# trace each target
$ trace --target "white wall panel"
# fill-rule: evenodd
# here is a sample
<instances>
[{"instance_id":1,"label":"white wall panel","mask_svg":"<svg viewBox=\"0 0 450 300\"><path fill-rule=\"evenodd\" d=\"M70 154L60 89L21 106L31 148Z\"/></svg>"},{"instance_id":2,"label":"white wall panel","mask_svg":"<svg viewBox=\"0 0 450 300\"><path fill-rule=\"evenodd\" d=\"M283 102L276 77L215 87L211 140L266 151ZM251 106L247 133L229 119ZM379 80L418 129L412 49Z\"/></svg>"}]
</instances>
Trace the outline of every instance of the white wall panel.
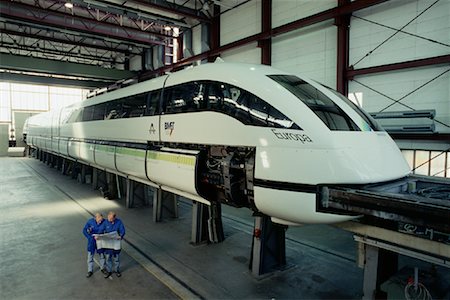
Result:
<instances>
[{"instance_id":1,"label":"white wall panel","mask_svg":"<svg viewBox=\"0 0 450 300\"><path fill-rule=\"evenodd\" d=\"M221 15L221 26L220 32L221 36L220 40L221 46L229 43L261 32L261 0L253 0Z\"/></svg>"},{"instance_id":2,"label":"white wall panel","mask_svg":"<svg viewBox=\"0 0 450 300\"><path fill-rule=\"evenodd\" d=\"M335 7L337 3L337 0L274 0L272 4L272 26L275 27L312 15L320 12L327 9Z\"/></svg>"},{"instance_id":3,"label":"white wall panel","mask_svg":"<svg viewBox=\"0 0 450 300\"><path fill-rule=\"evenodd\" d=\"M192 28L192 44L194 55L200 54L202 49L201 32L201 26L199 25Z\"/></svg>"},{"instance_id":4,"label":"white wall panel","mask_svg":"<svg viewBox=\"0 0 450 300\"><path fill-rule=\"evenodd\" d=\"M374 75L355 77L356 81L350 81L349 86L349 93L358 92L362 92L362 98L363 107L366 111L373 112L377 112L394 102L387 98L365 87L358 83L359 82L396 100L401 98L448 69L448 66L431 67L424 68L382 73ZM448 72L404 99L401 102L417 110L422 109L436 109L436 119L450 125L450 72ZM408 111L408 108L399 104L395 104L385 111Z\"/></svg>"},{"instance_id":5,"label":"white wall panel","mask_svg":"<svg viewBox=\"0 0 450 300\"><path fill-rule=\"evenodd\" d=\"M290 72L303 74L331 87L335 88L336 82L337 28L330 22L324 22L319 25L310 27L277 37L272 40L272 66Z\"/></svg>"},{"instance_id":6,"label":"white wall panel","mask_svg":"<svg viewBox=\"0 0 450 300\"><path fill-rule=\"evenodd\" d=\"M350 65L354 64L393 34L396 31L358 18L359 17L391 27L399 29L412 20L435 1L419 1L392 1L363 10L355 13L351 21L350 34ZM438 44L400 32L393 37L360 62L356 64L355 68L361 68L429 57L447 54L450 52L448 46ZM435 40L448 45L450 44L450 1L440 1L403 29L403 31L429 39Z\"/></svg>"},{"instance_id":7,"label":"white wall panel","mask_svg":"<svg viewBox=\"0 0 450 300\"><path fill-rule=\"evenodd\" d=\"M232 50L226 52L221 55L221 58L226 62L238 62L245 63L260 64L261 62L261 49L257 47L257 43L252 43L252 44Z\"/></svg>"},{"instance_id":8,"label":"white wall panel","mask_svg":"<svg viewBox=\"0 0 450 300\"><path fill-rule=\"evenodd\" d=\"M140 71L142 68L142 56L138 55L132 56L129 62L129 66L131 71Z\"/></svg>"}]
</instances>

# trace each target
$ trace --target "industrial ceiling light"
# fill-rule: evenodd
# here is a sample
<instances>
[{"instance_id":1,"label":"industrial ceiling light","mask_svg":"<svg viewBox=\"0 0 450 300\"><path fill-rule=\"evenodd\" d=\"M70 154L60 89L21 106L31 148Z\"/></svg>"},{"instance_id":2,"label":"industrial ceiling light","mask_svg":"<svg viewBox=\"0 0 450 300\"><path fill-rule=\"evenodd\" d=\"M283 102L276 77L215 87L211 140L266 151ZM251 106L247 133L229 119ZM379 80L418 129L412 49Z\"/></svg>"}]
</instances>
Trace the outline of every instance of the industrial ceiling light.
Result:
<instances>
[{"instance_id":1,"label":"industrial ceiling light","mask_svg":"<svg viewBox=\"0 0 450 300\"><path fill-rule=\"evenodd\" d=\"M167 31L170 31L172 28L169 26L165 26L165 28L163 28Z\"/></svg>"},{"instance_id":2,"label":"industrial ceiling light","mask_svg":"<svg viewBox=\"0 0 450 300\"><path fill-rule=\"evenodd\" d=\"M66 2L64 5L65 7L69 9L73 9L73 3L71 2Z\"/></svg>"}]
</instances>

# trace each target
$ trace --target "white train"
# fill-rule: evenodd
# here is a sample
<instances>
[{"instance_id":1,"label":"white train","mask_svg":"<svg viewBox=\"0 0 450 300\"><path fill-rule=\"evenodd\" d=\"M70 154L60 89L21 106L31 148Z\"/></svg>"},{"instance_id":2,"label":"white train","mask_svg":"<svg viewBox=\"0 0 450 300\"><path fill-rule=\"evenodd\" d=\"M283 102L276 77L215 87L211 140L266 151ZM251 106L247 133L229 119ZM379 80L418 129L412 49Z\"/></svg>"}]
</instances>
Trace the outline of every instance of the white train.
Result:
<instances>
[{"instance_id":1,"label":"white train","mask_svg":"<svg viewBox=\"0 0 450 300\"><path fill-rule=\"evenodd\" d=\"M248 207L270 216L274 222L285 224L340 222L352 217L316 212L315 196L317 184L363 184L388 181L404 177L410 173L410 169L396 145L386 132L381 129L371 117L339 93L314 81L278 70L268 66L227 63L222 62L198 66L106 93L60 110L37 115L28 119L25 127L26 141L29 146L106 170L207 204L216 201L239 207Z\"/></svg>"}]
</instances>

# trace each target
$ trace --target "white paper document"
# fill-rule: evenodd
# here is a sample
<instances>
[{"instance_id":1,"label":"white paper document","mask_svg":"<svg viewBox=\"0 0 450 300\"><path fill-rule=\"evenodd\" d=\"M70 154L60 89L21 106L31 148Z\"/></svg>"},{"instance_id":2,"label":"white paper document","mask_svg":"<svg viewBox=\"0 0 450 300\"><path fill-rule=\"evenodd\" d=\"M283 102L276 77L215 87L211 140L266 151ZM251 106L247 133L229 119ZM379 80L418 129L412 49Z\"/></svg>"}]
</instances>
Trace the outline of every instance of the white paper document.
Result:
<instances>
[{"instance_id":1,"label":"white paper document","mask_svg":"<svg viewBox=\"0 0 450 300\"><path fill-rule=\"evenodd\" d=\"M99 234L94 234L93 236L97 237L96 243L97 245L97 249L109 249L120 250L121 248L121 242L119 234L116 232L109 232L111 233Z\"/></svg>"}]
</instances>

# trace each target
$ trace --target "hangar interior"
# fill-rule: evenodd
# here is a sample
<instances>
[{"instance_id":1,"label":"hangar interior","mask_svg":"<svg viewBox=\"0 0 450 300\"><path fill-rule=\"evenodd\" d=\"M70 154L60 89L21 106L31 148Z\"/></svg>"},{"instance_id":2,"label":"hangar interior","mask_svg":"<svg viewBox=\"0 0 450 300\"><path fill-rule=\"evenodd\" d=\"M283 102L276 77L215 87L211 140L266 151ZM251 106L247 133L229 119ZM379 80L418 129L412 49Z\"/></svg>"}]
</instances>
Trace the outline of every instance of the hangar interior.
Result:
<instances>
[{"instance_id":1,"label":"hangar interior","mask_svg":"<svg viewBox=\"0 0 450 300\"><path fill-rule=\"evenodd\" d=\"M434 298L450 298L450 204L449 180L450 176L450 0L153 0L12 0L0 2L0 152L1 178L2 252L7 266L1 273L1 292L9 298L51 298L50 287L55 289L56 297L83 298L93 295L103 297L106 290L115 298L322 298L407 299L403 288L416 277ZM400 232L385 220L373 222L367 227L355 227L353 222L337 225L306 225L280 228L251 211L218 204L208 206L128 178L67 157L62 158L49 151L26 147L23 134L25 119L34 115L84 101L194 66L216 62L262 64L290 73L302 75L339 92L370 114L389 134L400 149L410 168L420 184L441 185L445 201L424 204L416 198L410 213L421 221ZM124 278L87 283L84 277L84 241L78 229L93 212L115 210L130 229L123 250ZM75 247L60 247L50 238L55 235L67 235ZM408 223L409 219L396 209L408 209L402 205L382 211ZM344 202L344 206L356 213L367 213L368 208L352 207L356 203ZM28 218L33 222L29 229L17 229L18 224ZM393 199L371 194L377 203L387 203ZM329 193L344 193L349 200L355 195L349 190L333 190ZM22 245L28 246L15 257L9 250ZM101 185L115 191L113 195L99 194ZM62 271L66 259L70 260L70 271ZM380 212L370 206L372 217ZM29 256L38 252L31 264ZM428 213L421 220L419 211ZM435 221L438 227L426 227ZM40 260L45 266L36 267Z\"/></svg>"}]
</instances>

